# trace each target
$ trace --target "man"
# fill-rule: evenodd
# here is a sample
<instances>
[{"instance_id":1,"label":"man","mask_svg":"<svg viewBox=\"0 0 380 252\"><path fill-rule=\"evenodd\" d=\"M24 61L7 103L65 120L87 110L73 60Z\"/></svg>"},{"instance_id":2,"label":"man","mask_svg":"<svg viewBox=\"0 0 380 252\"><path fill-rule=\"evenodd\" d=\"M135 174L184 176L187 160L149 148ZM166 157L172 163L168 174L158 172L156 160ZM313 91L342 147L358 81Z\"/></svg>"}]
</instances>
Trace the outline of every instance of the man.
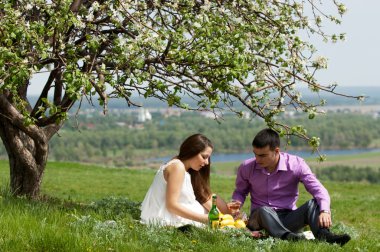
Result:
<instances>
[{"instance_id":1,"label":"man","mask_svg":"<svg viewBox=\"0 0 380 252\"><path fill-rule=\"evenodd\" d=\"M265 229L272 236L287 240L301 240L306 239L302 233L298 233L305 225L309 225L312 232L315 238L330 243L337 243L342 246L350 240L350 236L346 234L340 235L333 234L329 230L332 224L330 208L330 198L328 192L311 171L309 167L302 158L292 155L286 153L280 152L280 139L278 133L271 129L264 129L257 134L252 143L255 157L244 161L239 167L236 180L236 187L233 193L232 198L243 204L249 192L251 199L251 212L248 223L248 228L255 230ZM296 202L298 198L298 186L300 182L303 183L306 189L314 198L298 208L296 206Z\"/></svg>"}]
</instances>

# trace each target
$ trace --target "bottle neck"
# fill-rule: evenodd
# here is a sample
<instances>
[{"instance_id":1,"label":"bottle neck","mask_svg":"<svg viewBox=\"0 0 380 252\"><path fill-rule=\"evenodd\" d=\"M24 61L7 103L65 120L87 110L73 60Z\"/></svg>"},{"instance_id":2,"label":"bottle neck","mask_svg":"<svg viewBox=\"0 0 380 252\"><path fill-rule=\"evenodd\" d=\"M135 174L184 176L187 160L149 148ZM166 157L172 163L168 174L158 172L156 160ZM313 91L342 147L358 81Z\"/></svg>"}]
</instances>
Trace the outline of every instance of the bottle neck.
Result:
<instances>
[{"instance_id":1,"label":"bottle neck","mask_svg":"<svg viewBox=\"0 0 380 252\"><path fill-rule=\"evenodd\" d=\"M213 196L212 201L212 207L216 207L216 201L217 201L215 196L214 198Z\"/></svg>"}]
</instances>

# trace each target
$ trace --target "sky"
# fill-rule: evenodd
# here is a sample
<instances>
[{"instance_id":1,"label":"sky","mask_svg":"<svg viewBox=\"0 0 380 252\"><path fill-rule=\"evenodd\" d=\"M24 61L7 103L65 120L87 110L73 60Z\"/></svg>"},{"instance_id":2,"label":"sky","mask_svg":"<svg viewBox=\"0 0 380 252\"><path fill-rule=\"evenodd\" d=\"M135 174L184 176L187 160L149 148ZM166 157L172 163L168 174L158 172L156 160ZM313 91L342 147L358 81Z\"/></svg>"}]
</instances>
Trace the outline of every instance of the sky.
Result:
<instances>
[{"instance_id":1,"label":"sky","mask_svg":"<svg viewBox=\"0 0 380 252\"><path fill-rule=\"evenodd\" d=\"M341 25L334 25L332 30L346 33L346 40L335 44L329 43L318 43L316 46L320 54L328 58L328 69L322 72L318 78L321 82L329 83L337 82L339 86L345 87L354 86L371 86L380 87L380 78L377 76L380 71L380 35L378 26L380 23L380 0L340 0L348 9L347 13L343 16Z\"/></svg>"},{"instance_id":2,"label":"sky","mask_svg":"<svg viewBox=\"0 0 380 252\"><path fill-rule=\"evenodd\" d=\"M318 54L328 58L328 69L319 72L317 76L318 80L322 83L327 84L337 83L339 87L363 86L376 87L380 87L380 78L377 76L380 71L380 34L378 25L380 24L380 0L339 0L347 7L348 11L342 18L342 25L326 24L325 30L337 33L346 33L346 41L335 43L324 43L320 40L312 41L318 49ZM48 76L40 74L32 79L31 87L28 92L31 95L40 94L42 87L38 83ZM323 0L324 2L333 0Z\"/></svg>"}]
</instances>

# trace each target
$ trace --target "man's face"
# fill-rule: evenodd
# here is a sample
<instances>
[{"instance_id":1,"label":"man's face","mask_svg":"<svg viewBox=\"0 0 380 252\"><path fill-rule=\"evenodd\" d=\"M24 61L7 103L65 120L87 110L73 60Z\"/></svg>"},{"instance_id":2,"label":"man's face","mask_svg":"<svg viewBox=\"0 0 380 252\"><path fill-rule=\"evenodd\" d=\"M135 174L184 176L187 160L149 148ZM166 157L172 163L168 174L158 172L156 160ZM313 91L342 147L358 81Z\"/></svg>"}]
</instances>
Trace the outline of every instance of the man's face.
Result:
<instances>
[{"instance_id":1,"label":"man's face","mask_svg":"<svg viewBox=\"0 0 380 252\"><path fill-rule=\"evenodd\" d=\"M256 162L262 167L268 169L272 169L276 167L278 162L279 156L279 148L277 147L273 150L271 150L269 146L266 146L262 148L253 147L253 152L256 158Z\"/></svg>"}]
</instances>

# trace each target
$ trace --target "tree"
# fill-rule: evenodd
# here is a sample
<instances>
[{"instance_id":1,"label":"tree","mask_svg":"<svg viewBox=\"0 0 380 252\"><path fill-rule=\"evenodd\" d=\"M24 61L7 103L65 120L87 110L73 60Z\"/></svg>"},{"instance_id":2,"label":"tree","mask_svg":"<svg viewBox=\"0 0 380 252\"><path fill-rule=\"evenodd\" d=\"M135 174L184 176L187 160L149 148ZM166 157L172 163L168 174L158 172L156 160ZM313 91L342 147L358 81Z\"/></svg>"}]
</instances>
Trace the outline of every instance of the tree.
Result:
<instances>
[{"instance_id":1,"label":"tree","mask_svg":"<svg viewBox=\"0 0 380 252\"><path fill-rule=\"evenodd\" d=\"M49 141L60 129L74 104L87 101L91 103L100 102L106 112L108 98L124 98L129 106L135 106L133 95L158 98L169 105L187 109L210 110L217 116L222 109L229 109L241 117L243 109L248 109L253 115L263 118L269 126L276 129L283 135L293 134L304 138L317 148L318 138L308 136L302 126L289 126L276 120L276 116L290 107L308 113L311 119L319 112L318 105L302 100L298 86L306 86L314 92L324 91L336 94L334 85L320 85L315 78L315 71L326 67L326 59L315 55L315 48L308 40L307 34L317 35L328 41L343 39L343 35L326 34L321 28L323 22L340 22L337 17L345 12L345 6L333 0L324 2L335 7L333 14L323 12L323 5L314 1L264 0L247 1L169 0L97 0L36 0L32 1L0 0L0 134L10 160L11 190L15 195L38 196L41 182L47 160ZM27 94L31 78L42 72L48 72L49 76L36 104L31 104ZM183 101L183 97L191 97L197 104L192 107Z\"/></svg>"}]
</instances>

